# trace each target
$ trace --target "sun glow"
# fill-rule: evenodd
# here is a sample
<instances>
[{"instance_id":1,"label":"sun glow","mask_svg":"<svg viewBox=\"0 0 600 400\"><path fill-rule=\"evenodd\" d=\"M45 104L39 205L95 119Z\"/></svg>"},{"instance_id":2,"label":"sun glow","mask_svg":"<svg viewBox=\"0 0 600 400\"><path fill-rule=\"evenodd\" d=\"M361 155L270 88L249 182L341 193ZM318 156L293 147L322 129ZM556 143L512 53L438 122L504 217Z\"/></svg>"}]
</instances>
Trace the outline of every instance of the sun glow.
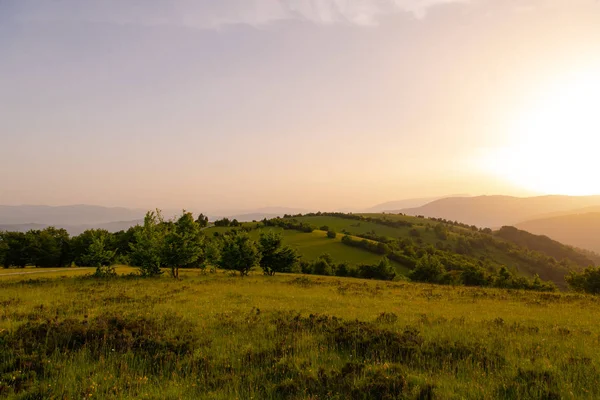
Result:
<instances>
[{"instance_id":1,"label":"sun glow","mask_svg":"<svg viewBox=\"0 0 600 400\"><path fill-rule=\"evenodd\" d=\"M536 192L550 194L584 195L600 193L600 106L600 69L594 69L585 73L579 72L552 85L537 96L530 106L521 112L508 133L512 139L509 146L495 150L483 158L484 166L498 176L526 189Z\"/></svg>"}]
</instances>

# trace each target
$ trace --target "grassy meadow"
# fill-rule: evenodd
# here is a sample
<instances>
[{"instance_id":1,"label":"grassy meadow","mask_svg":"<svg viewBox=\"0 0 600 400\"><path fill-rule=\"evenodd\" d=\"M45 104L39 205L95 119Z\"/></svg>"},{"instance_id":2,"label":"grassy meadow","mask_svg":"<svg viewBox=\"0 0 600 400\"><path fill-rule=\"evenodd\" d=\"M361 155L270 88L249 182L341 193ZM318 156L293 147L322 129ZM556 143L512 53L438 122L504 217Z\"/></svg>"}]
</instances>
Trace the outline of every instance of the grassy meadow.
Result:
<instances>
[{"instance_id":1,"label":"grassy meadow","mask_svg":"<svg viewBox=\"0 0 600 400\"><path fill-rule=\"evenodd\" d=\"M324 254L329 254L338 263L346 263L350 265L371 264L377 264L383 256L365 251L361 249L349 247L341 243L342 234L338 234L336 238L327 238L327 231L316 230L310 233L299 232L294 230L286 230L276 227L264 227L250 231L250 237L257 241L261 233L271 231L281 233L283 238L283 244L291 247L296 250L301 257L307 261L314 261ZM398 274L405 275L410 271L407 268L393 261L389 262L395 269ZM223 233L232 229L224 227L211 227L205 231L209 236L215 232ZM330 218L330 220L337 220L344 221L338 218ZM251 226L256 224L247 223L246 226ZM352 237L356 240L362 240L357 237Z\"/></svg>"},{"instance_id":2,"label":"grassy meadow","mask_svg":"<svg viewBox=\"0 0 600 400\"><path fill-rule=\"evenodd\" d=\"M600 305L594 296L543 293L296 275L268 277L256 274L243 278L222 272L205 274L195 270L183 271L179 281L164 277L146 279L124 275L110 280L87 278L84 270L70 269L63 272L0 276L0 397L20 399L129 398L173 399L468 399L594 399L600 397L600 328L597 323ZM119 266L118 273L129 274L135 270Z\"/></svg>"}]
</instances>

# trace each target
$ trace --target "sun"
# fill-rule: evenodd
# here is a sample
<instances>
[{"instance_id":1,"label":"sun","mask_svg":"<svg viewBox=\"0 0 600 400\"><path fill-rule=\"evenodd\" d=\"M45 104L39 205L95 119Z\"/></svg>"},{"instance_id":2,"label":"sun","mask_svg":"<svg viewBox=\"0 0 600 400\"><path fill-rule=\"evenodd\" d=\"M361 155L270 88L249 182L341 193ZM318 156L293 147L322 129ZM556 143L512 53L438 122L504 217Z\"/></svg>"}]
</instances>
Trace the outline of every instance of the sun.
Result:
<instances>
[{"instance_id":1,"label":"sun","mask_svg":"<svg viewBox=\"0 0 600 400\"><path fill-rule=\"evenodd\" d=\"M546 89L537 94L531 104L518 113L506 134L509 135L511 144L506 147L495 150L483 158L484 167L501 178L530 191L547 194L584 195L600 194L600 69L594 68L585 72L579 71L550 84Z\"/></svg>"}]
</instances>

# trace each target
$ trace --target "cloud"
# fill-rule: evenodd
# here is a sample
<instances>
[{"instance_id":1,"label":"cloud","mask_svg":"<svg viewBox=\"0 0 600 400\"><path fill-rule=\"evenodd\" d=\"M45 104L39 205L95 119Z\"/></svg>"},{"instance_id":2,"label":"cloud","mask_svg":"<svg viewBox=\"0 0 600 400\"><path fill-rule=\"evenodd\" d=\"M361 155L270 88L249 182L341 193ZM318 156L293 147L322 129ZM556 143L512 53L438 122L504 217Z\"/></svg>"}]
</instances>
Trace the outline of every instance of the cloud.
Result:
<instances>
[{"instance_id":1,"label":"cloud","mask_svg":"<svg viewBox=\"0 0 600 400\"><path fill-rule=\"evenodd\" d=\"M106 22L122 24L153 25L171 25L202 29L217 29L225 25L241 24L259 27L278 21L299 20L321 25L331 25L340 24L362 26L370 26L377 25L380 19L388 14L409 13L418 18L425 17L428 10L436 5L454 3L467 3L472 0L65 0L40 2L39 0L6 0L13 3L15 18L28 21L71 21Z\"/></svg>"}]
</instances>

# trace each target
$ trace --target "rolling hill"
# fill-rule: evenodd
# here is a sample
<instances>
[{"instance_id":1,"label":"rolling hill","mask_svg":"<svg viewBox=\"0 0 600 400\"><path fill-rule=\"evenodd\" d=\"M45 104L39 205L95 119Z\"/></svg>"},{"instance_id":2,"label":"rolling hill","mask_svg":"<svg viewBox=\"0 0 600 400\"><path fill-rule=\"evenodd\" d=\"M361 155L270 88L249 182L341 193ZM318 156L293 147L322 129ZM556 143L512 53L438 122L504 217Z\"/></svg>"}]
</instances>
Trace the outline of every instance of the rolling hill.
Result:
<instances>
[{"instance_id":1,"label":"rolling hill","mask_svg":"<svg viewBox=\"0 0 600 400\"><path fill-rule=\"evenodd\" d=\"M414 216L419 215L456 221L480 227L498 228L507 225L514 225L524 221L535 219L540 215L561 212L567 212L587 207L600 206L600 196L551 196L531 197L491 196L479 196L477 197L462 197L448 198L437 200L420 207L403 209L392 211Z\"/></svg>"},{"instance_id":2,"label":"rolling hill","mask_svg":"<svg viewBox=\"0 0 600 400\"><path fill-rule=\"evenodd\" d=\"M518 228L537 234L541 234L546 235L555 240L574 246L600 253L600 212L593 212L591 213L581 213L538 219L528 221L516 224Z\"/></svg>"},{"instance_id":3,"label":"rolling hill","mask_svg":"<svg viewBox=\"0 0 600 400\"><path fill-rule=\"evenodd\" d=\"M586 255L555 241L525 233L517 235L507 235L478 230L462 224L444 223L430 219L399 215L377 214L363 214L319 213L281 220L312 226L317 230L307 234L293 230L285 230L285 243L297 248L302 256L311 260L317 257L323 252L330 252L335 261L370 262L363 258L355 258L357 254L371 253L373 262L385 255L392 260L401 273L414 267L417 260L424 254L433 252L442 259L447 270L459 272L468 265L479 266L493 273L504 267L528 278L538 274L542 279L554 281L560 288L565 288L564 276L572 270L578 270L595 262ZM325 230L332 230L338 232L338 238L333 241L325 237ZM350 246L338 240L341 235L349 235L353 240ZM359 245L362 239L368 242L382 244L380 247ZM339 261L335 258L342 255L347 258ZM259 230L274 229L269 227L260 227ZM305 241L305 245L300 245L299 240ZM250 228L258 224L246 225Z\"/></svg>"}]
</instances>

